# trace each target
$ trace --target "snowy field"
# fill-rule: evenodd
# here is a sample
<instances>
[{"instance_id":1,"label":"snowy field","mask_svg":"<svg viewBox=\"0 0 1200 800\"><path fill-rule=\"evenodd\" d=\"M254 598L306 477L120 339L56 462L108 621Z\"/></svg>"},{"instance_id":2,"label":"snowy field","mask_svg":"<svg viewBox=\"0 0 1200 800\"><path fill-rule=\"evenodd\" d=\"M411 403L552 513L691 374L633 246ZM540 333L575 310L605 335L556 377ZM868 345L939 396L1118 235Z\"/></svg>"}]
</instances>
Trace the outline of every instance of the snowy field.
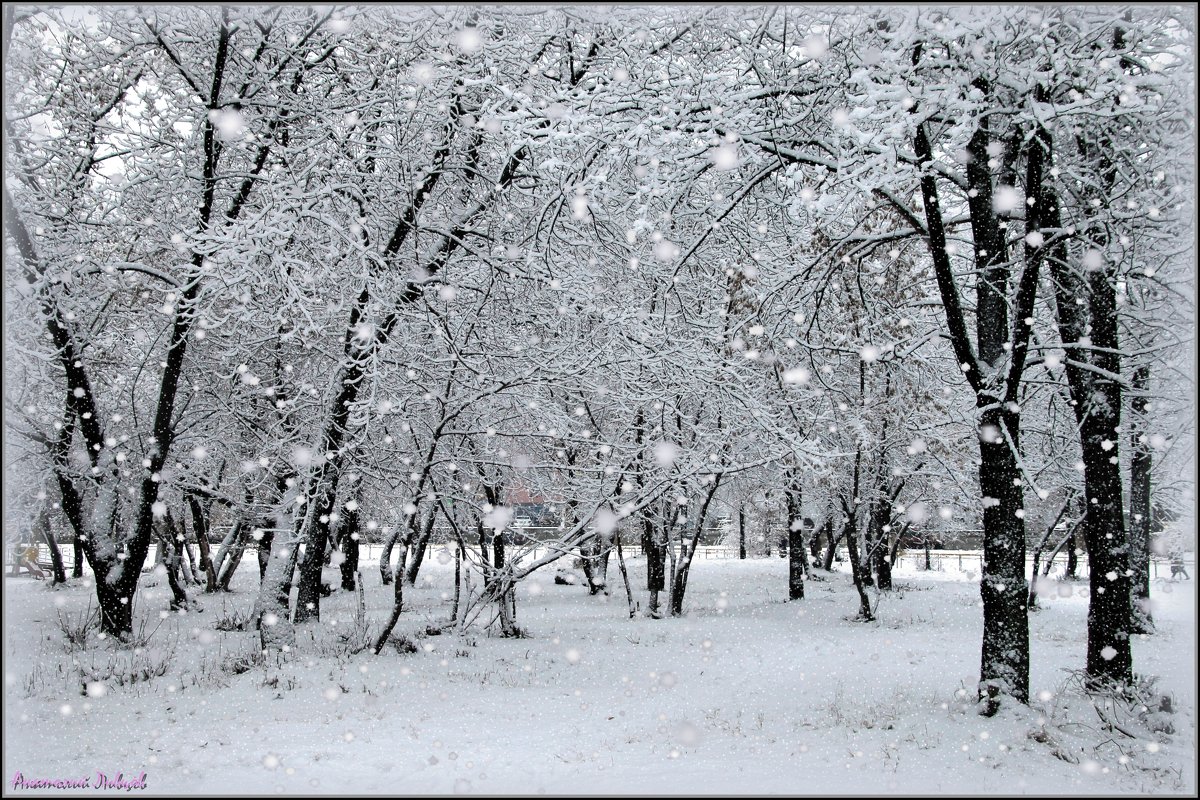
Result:
<instances>
[{"instance_id":1,"label":"snowy field","mask_svg":"<svg viewBox=\"0 0 1200 800\"><path fill-rule=\"evenodd\" d=\"M1033 704L984 719L969 704L978 676L981 621L976 574L966 571L923 572L902 565L872 624L852 621L856 600L846 572L808 582L806 600L786 603L786 560L702 560L695 565L684 619L628 619L616 564L612 597L589 597L581 587L556 585L545 570L519 586L517 621L529 638L503 639L482 634L427 636L425 626L449 618L453 567L429 558L397 629L417 646L416 652L348 655L338 633L353 629L354 595L338 591L323 604L324 627L300 629L300 651L291 661L253 667L257 633L222 630L250 609L258 577L248 563L228 596L202 596L203 611L158 620L170 597L166 583L147 573L134 620L151 637L143 650L113 649L92 637L81 650L66 644L59 617L70 627L94 597L80 583L54 591L25 577L5 579L5 775L46 778L145 773L148 791L170 793L792 793L1195 794L1195 589L1193 581L1154 581L1156 634L1134 643L1135 672L1159 678L1148 710L1111 708L1109 714L1128 734L1107 730L1068 670L1083 667L1087 582L1055 582L1043 591L1043 607L1030 616ZM379 625L391 596L372 563L364 563L369 622ZM631 560L631 578L644 578L644 563Z\"/></svg>"}]
</instances>

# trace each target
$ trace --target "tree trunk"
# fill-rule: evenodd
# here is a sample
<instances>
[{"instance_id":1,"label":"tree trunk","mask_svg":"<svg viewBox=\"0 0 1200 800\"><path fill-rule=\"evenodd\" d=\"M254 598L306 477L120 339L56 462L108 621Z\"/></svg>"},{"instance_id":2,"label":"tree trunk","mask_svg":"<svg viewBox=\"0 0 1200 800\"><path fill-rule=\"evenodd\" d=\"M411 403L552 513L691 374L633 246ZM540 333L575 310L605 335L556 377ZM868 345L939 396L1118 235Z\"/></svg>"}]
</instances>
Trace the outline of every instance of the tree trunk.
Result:
<instances>
[{"instance_id":1,"label":"tree trunk","mask_svg":"<svg viewBox=\"0 0 1200 800\"><path fill-rule=\"evenodd\" d=\"M393 550L400 535L400 527L396 526L384 539L383 546L379 561L379 567L381 579L383 585L389 585L392 581L394 576L391 564L391 555Z\"/></svg>"},{"instance_id":2,"label":"tree trunk","mask_svg":"<svg viewBox=\"0 0 1200 800\"><path fill-rule=\"evenodd\" d=\"M422 565L433 530L436 517L436 507L432 507L423 519L420 533L411 549L412 549L404 576L410 586L415 585L421 565Z\"/></svg>"},{"instance_id":3,"label":"tree trunk","mask_svg":"<svg viewBox=\"0 0 1200 800\"><path fill-rule=\"evenodd\" d=\"M894 568L898 557L901 542L907 534L911 524L907 521L902 527L892 538L889 559L889 566Z\"/></svg>"},{"instance_id":4,"label":"tree trunk","mask_svg":"<svg viewBox=\"0 0 1200 800\"><path fill-rule=\"evenodd\" d=\"M660 532L649 510L643 516L642 548L647 560L647 588L649 595L648 613L653 617L660 616L659 607L659 593L665 589L666 563L666 549L665 544L659 541Z\"/></svg>"},{"instance_id":5,"label":"tree trunk","mask_svg":"<svg viewBox=\"0 0 1200 800\"><path fill-rule=\"evenodd\" d=\"M868 519L868 533L867 538L870 563L868 570L874 572L877 587L881 590L888 590L892 589L891 565L888 559L889 549L887 542L888 534L883 530L891 518L891 506L882 458L877 466L875 484L875 496L871 504Z\"/></svg>"},{"instance_id":6,"label":"tree trunk","mask_svg":"<svg viewBox=\"0 0 1200 800\"><path fill-rule=\"evenodd\" d=\"M826 572L831 572L836 554L836 548L841 539L845 534L844 529L841 535L835 536L830 533L827 537L827 544L822 567Z\"/></svg>"},{"instance_id":7,"label":"tree trunk","mask_svg":"<svg viewBox=\"0 0 1200 800\"><path fill-rule=\"evenodd\" d=\"M799 477L793 471L789 471L789 483L785 490L786 494L788 534L788 591L789 600L804 599L804 580L807 551L803 538L802 498Z\"/></svg>"},{"instance_id":8,"label":"tree trunk","mask_svg":"<svg viewBox=\"0 0 1200 800\"><path fill-rule=\"evenodd\" d=\"M1068 495L1054 519L1047 528L1045 533L1034 550L1033 566L1031 576L1028 601L1027 605L1031 610L1036 607L1038 595L1038 584L1037 580L1040 560L1043 551L1054 531L1068 510L1073 501L1072 495Z\"/></svg>"},{"instance_id":9,"label":"tree trunk","mask_svg":"<svg viewBox=\"0 0 1200 800\"><path fill-rule=\"evenodd\" d=\"M200 557L200 566L203 570L205 578L205 593L212 593L216 590L217 575L211 558L208 525L208 520L200 501L195 495L189 495L187 499L193 519L193 526Z\"/></svg>"},{"instance_id":10,"label":"tree trunk","mask_svg":"<svg viewBox=\"0 0 1200 800\"><path fill-rule=\"evenodd\" d=\"M451 622L457 627L459 620L459 612L461 595L463 551L461 545L456 545L454 553L454 589Z\"/></svg>"},{"instance_id":11,"label":"tree trunk","mask_svg":"<svg viewBox=\"0 0 1200 800\"><path fill-rule=\"evenodd\" d=\"M931 168L935 153L924 123L917 124L913 144L921 170L920 183L930 254L955 357L974 393L980 413L980 442L979 481L983 500L984 556L981 583L984 618L979 695L986 703L983 714L996 714L1001 694L1028 703L1029 653L1023 500L1014 452L1019 452L1019 393L1031 327L1026 325L1009 326L1009 304L1017 321L1033 316L1042 257L1041 247L1026 246L1025 264L1011 302L1007 237L992 201L994 163L986 152L991 145L990 118L984 115L967 146L968 203L976 270L976 335L978 355L973 351L947 241L935 174ZM1032 203L1026 213L1027 230L1040 232L1043 150L1041 136L1027 148L1026 192ZM986 96L991 87L981 78L973 86ZM920 42L913 52L913 64L919 63L924 44ZM1045 101L1043 88L1035 99Z\"/></svg>"},{"instance_id":12,"label":"tree trunk","mask_svg":"<svg viewBox=\"0 0 1200 800\"><path fill-rule=\"evenodd\" d=\"M681 549L679 560L672 570L672 580L670 598L670 615L676 617L683 616L683 601L694 556L700 541L704 525L711 502L719 487L722 473L717 472L700 505L694 525L690 542L687 546Z\"/></svg>"},{"instance_id":13,"label":"tree trunk","mask_svg":"<svg viewBox=\"0 0 1200 800\"><path fill-rule=\"evenodd\" d=\"M66 583L66 574L61 552L52 531L48 509L43 505L40 510L37 520L37 527L48 546L51 560L54 585Z\"/></svg>"},{"instance_id":14,"label":"tree trunk","mask_svg":"<svg viewBox=\"0 0 1200 800\"><path fill-rule=\"evenodd\" d=\"M217 586L218 590L226 592L230 591L230 585L233 577L243 557L245 549L245 543L244 536L240 536L232 549L219 574Z\"/></svg>"},{"instance_id":15,"label":"tree trunk","mask_svg":"<svg viewBox=\"0 0 1200 800\"><path fill-rule=\"evenodd\" d=\"M170 605L171 610L187 610L190 605L190 598L187 592L185 579L182 573L182 558L183 546L182 535L174 525L169 513L165 523L159 530L159 549L164 555L163 562L168 580L169 587L172 591L173 599Z\"/></svg>"},{"instance_id":16,"label":"tree trunk","mask_svg":"<svg viewBox=\"0 0 1200 800\"><path fill-rule=\"evenodd\" d=\"M1078 560L1079 552L1077 538L1077 530L1073 529L1069 538L1065 577L1070 580L1076 580L1078 577Z\"/></svg>"},{"instance_id":17,"label":"tree trunk","mask_svg":"<svg viewBox=\"0 0 1200 800\"><path fill-rule=\"evenodd\" d=\"M404 584L403 576L405 568L409 543L406 538L399 550L398 562L396 571L399 578L393 581L393 604L391 612L381 631L377 636L373 646L373 652L378 655L390 636L403 610Z\"/></svg>"},{"instance_id":18,"label":"tree trunk","mask_svg":"<svg viewBox=\"0 0 1200 800\"><path fill-rule=\"evenodd\" d=\"M1124 522L1122 487L1119 463L1121 384L1104 375L1120 375L1120 363L1115 290L1109 268L1091 271L1085 282L1066 262L1065 244L1060 258L1051 258L1056 294L1056 315L1061 339L1067 351L1066 378L1078 423L1084 468L1084 491L1087 509L1083 529L1089 559L1090 591L1086 669L1089 679L1128 685L1132 680L1132 657L1129 635L1132 630L1130 564ZM1055 201L1046 220L1050 228L1061 226ZM1076 299L1087 298L1089 313L1086 318ZM1080 364L1089 363L1104 374L1084 369ZM1086 338L1092 347L1080 349L1077 343Z\"/></svg>"},{"instance_id":19,"label":"tree trunk","mask_svg":"<svg viewBox=\"0 0 1200 800\"><path fill-rule=\"evenodd\" d=\"M228 591L234 573L244 553L247 524L244 517L239 516L220 546L214 567L217 574L217 590L222 591Z\"/></svg>"},{"instance_id":20,"label":"tree trunk","mask_svg":"<svg viewBox=\"0 0 1200 800\"><path fill-rule=\"evenodd\" d=\"M260 575L260 584L266 580L266 576L270 555L274 547L275 531L264 527L261 531L261 537L257 541L257 559Z\"/></svg>"},{"instance_id":21,"label":"tree trunk","mask_svg":"<svg viewBox=\"0 0 1200 800\"><path fill-rule=\"evenodd\" d=\"M300 561L299 577L294 622L300 624L311 620L320 621L320 606L322 591L322 577L326 545L310 539Z\"/></svg>"},{"instance_id":22,"label":"tree trunk","mask_svg":"<svg viewBox=\"0 0 1200 800\"><path fill-rule=\"evenodd\" d=\"M744 508L739 506L738 514L739 536L739 560L747 560L746 528Z\"/></svg>"},{"instance_id":23,"label":"tree trunk","mask_svg":"<svg viewBox=\"0 0 1200 800\"><path fill-rule=\"evenodd\" d=\"M870 621L874 620L869 599L865 589L866 583L864 579L865 565L861 564L857 547L853 542L857 538L855 517L851 515L850 520L846 525L843 535L851 543L849 547L849 557L851 568L853 584L856 590L860 602L858 618L863 621Z\"/></svg>"},{"instance_id":24,"label":"tree trunk","mask_svg":"<svg viewBox=\"0 0 1200 800\"><path fill-rule=\"evenodd\" d=\"M260 633L260 642L263 650L281 651L285 648L294 648L296 643L294 627L289 617L290 593L299 554L299 536L290 532L288 521L281 515L276 524L283 536L276 535L271 538L270 550L260 553L260 563L267 562L266 574L262 578L254 610L255 621Z\"/></svg>"},{"instance_id":25,"label":"tree trunk","mask_svg":"<svg viewBox=\"0 0 1200 800\"><path fill-rule=\"evenodd\" d=\"M1023 494L1019 468L1013 452L1020 447L1015 434L1018 422L1015 414L993 408L983 412L980 446L979 484L984 501L983 517L984 541L981 582L984 622L984 633L981 660L981 694L992 704L998 694L1006 694L1024 703L1028 703L1029 652L1025 533L1023 521Z\"/></svg>"},{"instance_id":26,"label":"tree trunk","mask_svg":"<svg viewBox=\"0 0 1200 800\"><path fill-rule=\"evenodd\" d=\"M504 539L504 530L493 530L493 562L492 591L495 592L502 637L511 637L516 635L515 614L515 609L512 605L512 586L510 578L503 572L506 564L506 545Z\"/></svg>"},{"instance_id":27,"label":"tree trunk","mask_svg":"<svg viewBox=\"0 0 1200 800\"><path fill-rule=\"evenodd\" d=\"M348 511L339 534L340 540L340 548L344 558L340 566L341 582L341 589L348 591L355 591L357 587L356 579L360 556L359 511L357 505L354 510Z\"/></svg>"},{"instance_id":28,"label":"tree trunk","mask_svg":"<svg viewBox=\"0 0 1200 800\"><path fill-rule=\"evenodd\" d=\"M619 569L621 573L626 592L629 615L631 619L635 617L636 613L636 608L630 583L623 552L619 529L615 534L615 546L617 554Z\"/></svg>"},{"instance_id":29,"label":"tree trunk","mask_svg":"<svg viewBox=\"0 0 1200 800\"><path fill-rule=\"evenodd\" d=\"M869 565L863 557L863 552L861 548L861 537L857 529L857 521L856 516L851 518L856 524L846 535L848 554L852 566L858 563L860 570L857 578L866 586L875 586L870 571Z\"/></svg>"},{"instance_id":30,"label":"tree trunk","mask_svg":"<svg viewBox=\"0 0 1200 800\"><path fill-rule=\"evenodd\" d=\"M1146 415L1149 393L1150 373L1148 364L1141 364L1133 371L1130 430L1132 449L1130 473L1129 568L1131 572L1132 600L1132 632L1146 634L1154 632L1150 600L1150 534L1152 521L1151 482L1152 452L1148 441Z\"/></svg>"},{"instance_id":31,"label":"tree trunk","mask_svg":"<svg viewBox=\"0 0 1200 800\"><path fill-rule=\"evenodd\" d=\"M99 576L111 574L112 570L111 564L106 568L101 564L101 570L95 570L97 564L93 563L93 571L96 575L97 600L100 608L101 630L105 635L124 640L132 631L132 595Z\"/></svg>"},{"instance_id":32,"label":"tree trunk","mask_svg":"<svg viewBox=\"0 0 1200 800\"><path fill-rule=\"evenodd\" d=\"M589 594L595 595L601 592L608 594L607 581L607 569L610 551L610 547L601 534L596 533L579 548L585 574L589 584Z\"/></svg>"}]
</instances>

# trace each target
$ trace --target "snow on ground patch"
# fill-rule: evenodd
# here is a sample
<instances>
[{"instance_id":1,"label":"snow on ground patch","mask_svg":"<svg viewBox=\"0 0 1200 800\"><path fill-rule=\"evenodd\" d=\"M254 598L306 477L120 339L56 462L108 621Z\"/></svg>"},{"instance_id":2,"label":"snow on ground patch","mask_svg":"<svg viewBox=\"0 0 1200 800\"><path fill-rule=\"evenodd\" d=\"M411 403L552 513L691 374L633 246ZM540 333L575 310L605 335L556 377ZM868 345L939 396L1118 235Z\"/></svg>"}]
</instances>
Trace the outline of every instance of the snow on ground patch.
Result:
<instances>
[{"instance_id":1,"label":"snow on ground patch","mask_svg":"<svg viewBox=\"0 0 1200 800\"><path fill-rule=\"evenodd\" d=\"M84 649L66 647L58 619L87 608L91 592L81 585L53 591L31 581L6 579L6 605L24 635L6 637L6 722L9 731L6 772L50 778L87 769L146 776L151 791L486 793L563 792L849 793L878 792L1176 793L1194 791L1193 585L1156 583L1154 614L1159 631L1134 643L1136 671L1159 678L1144 694L1155 707L1100 709L1134 736L1102 731L1099 711L1079 692L1075 669L1083 664L1086 598L1075 592L1046 592L1031 621L1033 703L980 718L973 703L981 622L977 585L962 571L896 570L897 589L881 598L876 624L850 622L856 600L845 573L809 583L805 601L786 602L786 560L702 560L693 571L685 618L628 620L622 585L609 597L544 580L540 592L518 593L518 622L532 638L503 639L481 634L430 636L426 628L450 614L444 594L454 567L430 559L396 632L415 647L348 654L355 605L351 593L336 593L323 603L324 626L300 626L298 655L286 661L258 653L255 634L234 624L253 602L255 570L239 572L232 595L206 598L204 612L169 616L139 652L90 641ZM378 626L392 595L365 563L369 618ZM151 586L140 595L137 615L156 619L170 599L166 586ZM630 559L631 577L644 577L644 562Z\"/></svg>"}]
</instances>

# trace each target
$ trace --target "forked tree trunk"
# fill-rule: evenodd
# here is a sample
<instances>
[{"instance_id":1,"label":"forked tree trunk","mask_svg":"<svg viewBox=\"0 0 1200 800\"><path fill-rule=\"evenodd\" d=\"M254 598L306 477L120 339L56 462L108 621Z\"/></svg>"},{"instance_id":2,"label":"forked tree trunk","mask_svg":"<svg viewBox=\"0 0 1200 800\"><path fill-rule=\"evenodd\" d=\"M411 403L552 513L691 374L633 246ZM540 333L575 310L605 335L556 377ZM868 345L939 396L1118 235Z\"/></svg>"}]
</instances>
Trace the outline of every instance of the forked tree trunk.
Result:
<instances>
[{"instance_id":1,"label":"forked tree trunk","mask_svg":"<svg viewBox=\"0 0 1200 800\"><path fill-rule=\"evenodd\" d=\"M842 533L836 536L831 533L827 536L827 544L822 566L825 571L831 572L833 568L833 564L835 559L837 546L845 534L843 529Z\"/></svg>"},{"instance_id":2,"label":"forked tree trunk","mask_svg":"<svg viewBox=\"0 0 1200 800\"><path fill-rule=\"evenodd\" d=\"M405 582L402 577L406 562L409 542L405 540L399 550L398 562L396 572L401 578L393 581L393 602L391 611L388 618L373 644L373 652L378 655L388 640L403 610L404 588Z\"/></svg>"},{"instance_id":3,"label":"forked tree trunk","mask_svg":"<svg viewBox=\"0 0 1200 800\"><path fill-rule=\"evenodd\" d=\"M701 538L703 528L711 502L719 487L723 473L717 472L702 501L694 525L690 542L685 548L681 548L678 562L673 566L670 599L670 614L675 618L683 615L683 603L692 563Z\"/></svg>"},{"instance_id":4,"label":"forked tree trunk","mask_svg":"<svg viewBox=\"0 0 1200 800\"><path fill-rule=\"evenodd\" d=\"M199 565L203 570L205 581L205 592L210 593L216 590L217 576L211 557L209 540L208 519L200 500L194 494L188 496L187 500L193 521L193 528L199 551Z\"/></svg>"}]
</instances>

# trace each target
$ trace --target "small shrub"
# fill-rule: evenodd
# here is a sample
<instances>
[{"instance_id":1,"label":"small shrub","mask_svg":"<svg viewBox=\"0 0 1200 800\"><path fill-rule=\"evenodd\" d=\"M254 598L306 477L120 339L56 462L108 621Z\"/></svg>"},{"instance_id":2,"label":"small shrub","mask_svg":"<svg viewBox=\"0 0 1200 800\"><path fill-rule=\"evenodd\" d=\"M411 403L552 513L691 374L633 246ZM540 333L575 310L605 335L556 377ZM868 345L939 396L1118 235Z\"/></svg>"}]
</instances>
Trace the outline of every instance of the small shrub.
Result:
<instances>
[{"instance_id":1,"label":"small shrub","mask_svg":"<svg viewBox=\"0 0 1200 800\"><path fill-rule=\"evenodd\" d=\"M58 612L58 625L63 634L67 651L80 650L86 650L90 646L92 636L99 628L99 618L98 609L94 611L89 601L87 609L76 614Z\"/></svg>"},{"instance_id":2,"label":"small shrub","mask_svg":"<svg viewBox=\"0 0 1200 800\"><path fill-rule=\"evenodd\" d=\"M387 642L400 654L410 654L418 652L419 648L417 644L409 637L404 635L392 635Z\"/></svg>"},{"instance_id":3,"label":"small shrub","mask_svg":"<svg viewBox=\"0 0 1200 800\"><path fill-rule=\"evenodd\" d=\"M82 692L86 694L90 685L98 683L107 686L129 686L150 681L163 676L170 670L175 654L173 647L164 650L150 651L140 650L127 655L119 653L108 657L103 663L98 663L94 660L90 665L79 665L79 674Z\"/></svg>"},{"instance_id":4,"label":"small shrub","mask_svg":"<svg viewBox=\"0 0 1200 800\"><path fill-rule=\"evenodd\" d=\"M223 606L221 616L216 619L213 625L214 630L225 632L244 631L252 629L253 625L253 610L246 610L240 611L236 609L230 610Z\"/></svg>"}]
</instances>

